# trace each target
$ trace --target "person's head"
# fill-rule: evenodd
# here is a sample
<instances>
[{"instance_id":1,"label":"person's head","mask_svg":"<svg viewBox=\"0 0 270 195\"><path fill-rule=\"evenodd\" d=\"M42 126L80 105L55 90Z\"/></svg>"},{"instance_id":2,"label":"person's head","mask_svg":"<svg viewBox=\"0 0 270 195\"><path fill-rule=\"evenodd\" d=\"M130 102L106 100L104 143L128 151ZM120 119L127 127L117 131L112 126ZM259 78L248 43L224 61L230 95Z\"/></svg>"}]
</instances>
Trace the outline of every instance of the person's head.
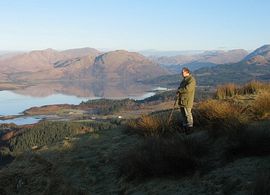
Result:
<instances>
[{"instance_id":1,"label":"person's head","mask_svg":"<svg viewBox=\"0 0 270 195\"><path fill-rule=\"evenodd\" d=\"M182 75L184 78L190 75L190 71L187 67L183 67L185 68L182 68Z\"/></svg>"}]
</instances>

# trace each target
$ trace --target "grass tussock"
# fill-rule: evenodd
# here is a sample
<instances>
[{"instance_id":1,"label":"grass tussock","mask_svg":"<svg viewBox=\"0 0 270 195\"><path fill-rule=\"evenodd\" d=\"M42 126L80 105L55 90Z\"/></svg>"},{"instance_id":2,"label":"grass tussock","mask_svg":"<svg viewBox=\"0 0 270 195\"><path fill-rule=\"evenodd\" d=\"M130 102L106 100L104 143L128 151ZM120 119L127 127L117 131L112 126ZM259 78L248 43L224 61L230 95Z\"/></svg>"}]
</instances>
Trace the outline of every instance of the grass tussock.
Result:
<instances>
[{"instance_id":1,"label":"grass tussock","mask_svg":"<svg viewBox=\"0 0 270 195\"><path fill-rule=\"evenodd\" d=\"M119 165L119 171L120 175L125 177L127 180L131 180L135 178L140 179L151 177L156 177L168 175L185 176L193 173L199 169L201 165L200 157L207 152L206 147L203 143L198 141L193 138L189 137L183 137L177 136L174 138L166 139L153 137L145 139L142 143L136 146L130 150L122 154Z\"/></svg>"},{"instance_id":2,"label":"grass tussock","mask_svg":"<svg viewBox=\"0 0 270 195\"><path fill-rule=\"evenodd\" d=\"M241 112L241 108L238 106L231 103L232 102L213 100L206 100L208 101L201 102L198 106L198 108L204 116L206 120L209 120L219 118L224 119L229 118L233 116L234 117L241 118L242 113Z\"/></svg>"},{"instance_id":3,"label":"grass tussock","mask_svg":"<svg viewBox=\"0 0 270 195\"><path fill-rule=\"evenodd\" d=\"M270 191L270 170L262 171L260 171L257 175L255 180L250 194L253 195L269 195Z\"/></svg>"},{"instance_id":4,"label":"grass tussock","mask_svg":"<svg viewBox=\"0 0 270 195\"><path fill-rule=\"evenodd\" d=\"M138 119L134 120L130 120L127 124L126 130L127 128L129 132L134 132L142 136L149 137L159 137L168 135L172 133L177 129L177 124L179 123L180 124L176 115L173 115L171 122L168 121L169 118L167 114L164 114L160 115L144 115L142 116Z\"/></svg>"},{"instance_id":5,"label":"grass tussock","mask_svg":"<svg viewBox=\"0 0 270 195\"><path fill-rule=\"evenodd\" d=\"M241 130L248 120L248 116L244 113L245 110L241 107L240 106L227 101L213 100L208 100L203 102L199 103L197 108L194 112L195 125L197 126L206 127L211 131L210 134L216 136L216 134L218 134L229 133L225 131L228 131L235 130L240 128Z\"/></svg>"},{"instance_id":6,"label":"grass tussock","mask_svg":"<svg viewBox=\"0 0 270 195\"><path fill-rule=\"evenodd\" d=\"M218 86L215 94L215 98L220 99L225 99L233 97L237 95L252 95L259 94L263 92L270 92L270 84L257 81L252 81L242 86L238 86L232 83L227 84Z\"/></svg>"},{"instance_id":7,"label":"grass tussock","mask_svg":"<svg viewBox=\"0 0 270 195\"><path fill-rule=\"evenodd\" d=\"M233 84L234 83L230 83L228 84L222 85L217 87L216 94L215 92L215 97L218 99L225 99L227 97L232 97L238 94L238 89L237 85Z\"/></svg>"},{"instance_id":8,"label":"grass tussock","mask_svg":"<svg viewBox=\"0 0 270 195\"><path fill-rule=\"evenodd\" d=\"M270 116L270 92L265 92L261 94L256 97L252 105L252 107L255 112L255 114L262 118L266 118Z\"/></svg>"},{"instance_id":9,"label":"grass tussock","mask_svg":"<svg viewBox=\"0 0 270 195\"><path fill-rule=\"evenodd\" d=\"M241 86L240 93L244 95L249 94L258 94L258 93L266 91L270 91L270 85L269 83L265 83L254 80L255 81L252 81L246 84L242 87Z\"/></svg>"}]
</instances>

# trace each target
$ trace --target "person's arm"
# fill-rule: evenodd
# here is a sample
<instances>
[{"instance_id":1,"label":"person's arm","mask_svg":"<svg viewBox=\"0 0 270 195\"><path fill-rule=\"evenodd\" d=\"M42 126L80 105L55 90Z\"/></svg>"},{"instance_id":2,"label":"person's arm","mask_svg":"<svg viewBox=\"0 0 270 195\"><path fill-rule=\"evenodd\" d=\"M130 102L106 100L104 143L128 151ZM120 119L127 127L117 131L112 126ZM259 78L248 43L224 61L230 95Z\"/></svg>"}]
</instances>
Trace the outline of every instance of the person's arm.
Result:
<instances>
[{"instance_id":1,"label":"person's arm","mask_svg":"<svg viewBox=\"0 0 270 195\"><path fill-rule=\"evenodd\" d=\"M187 93L195 88L196 83L194 79L192 78L188 80L186 85L185 86L180 88L179 86L178 90L178 93L182 94Z\"/></svg>"}]
</instances>

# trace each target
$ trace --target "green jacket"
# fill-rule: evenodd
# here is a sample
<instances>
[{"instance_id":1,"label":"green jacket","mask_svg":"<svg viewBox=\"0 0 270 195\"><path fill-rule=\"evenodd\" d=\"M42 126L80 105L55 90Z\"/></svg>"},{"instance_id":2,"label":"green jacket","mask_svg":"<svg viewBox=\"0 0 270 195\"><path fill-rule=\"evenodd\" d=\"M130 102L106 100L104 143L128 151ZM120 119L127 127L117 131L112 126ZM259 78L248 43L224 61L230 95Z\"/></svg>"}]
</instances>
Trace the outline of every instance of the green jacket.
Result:
<instances>
[{"instance_id":1,"label":"green jacket","mask_svg":"<svg viewBox=\"0 0 270 195\"><path fill-rule=\"evenodd\" d=\"M190 75L186 77L181 81L179 88L178 86L178 96L179 94L178 103L181 108L182 107L192 108L193 106L194 97L195 93L196 82L195 78L191 75Z\"/></svg>"}]
</instances>

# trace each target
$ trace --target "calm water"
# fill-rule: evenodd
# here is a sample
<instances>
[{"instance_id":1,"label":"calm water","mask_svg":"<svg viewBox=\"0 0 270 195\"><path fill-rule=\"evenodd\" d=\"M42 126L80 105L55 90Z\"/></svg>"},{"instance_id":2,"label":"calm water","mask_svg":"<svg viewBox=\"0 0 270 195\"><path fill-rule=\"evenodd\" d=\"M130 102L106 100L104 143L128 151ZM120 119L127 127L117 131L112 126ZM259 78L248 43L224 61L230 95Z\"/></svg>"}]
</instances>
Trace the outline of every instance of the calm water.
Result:
<instances>
[{"instance_id":1,"label":"calm water","mask_svg":"<svg viewBox=\"0 0 270 195\"><path fill-rule=\"evenodd\" d=\"M0 115L16 115L31 107L38 106L57 104L66 104L64 103L71 104L78 104L89 99L90 98L83 98L69 95L57 94L51 95L44 97L36 97L24 95L17 94L11 91L0 91Z\"/></svg>"},{"instance_id":2,"label":"calm water","mask_svg":"<svg viewBox=\"0 0 270 195\"><path fill-rule=\"evenodd\" d=\"M0 124L7 123L13 123L17 125L33 124L38 122L44 118L42 117L37 116L35 117L20 117L13 119L4 120L0 120Z\"/></svg>"},{"instance_id":3,"label":"calm water","mask_svg":"<svg viewBox=\"0 0 270 195\"><path fill-rule=\"evenodd\" d=\"M99 97L79 97L71 95L57 94L50 95L43 97L35 97L28 95L23 94L25 95L18 94L12 91L0 91L0 116L15 115L17 115L21 113L25 110L31 107L38 106L58 104L73 104L77 105L81 103L82 101L86 101L90 99L99 99ZM19 117L14 119L6 120L0 120L0 123L14 123L19 125L28 124L32 124L37 122L43 118L41 117L36 116L38 117ZM138 96L129 96L129 98L136 99L143 99L151 96L155 94L154 92L148 92ZM117 97L117 99L126 98L128 97ZM114 99L114 97L111 98Z\"/></svg>"}]
</instances>

